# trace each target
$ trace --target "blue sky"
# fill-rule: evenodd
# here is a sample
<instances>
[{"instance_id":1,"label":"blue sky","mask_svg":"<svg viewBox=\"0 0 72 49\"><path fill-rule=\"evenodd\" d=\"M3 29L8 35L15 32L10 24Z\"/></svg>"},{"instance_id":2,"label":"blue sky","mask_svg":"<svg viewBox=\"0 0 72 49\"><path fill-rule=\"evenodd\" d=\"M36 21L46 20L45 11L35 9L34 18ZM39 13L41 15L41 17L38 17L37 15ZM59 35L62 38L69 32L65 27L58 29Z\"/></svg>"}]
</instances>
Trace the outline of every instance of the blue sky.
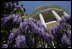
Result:
<instances>
[{"instance_id":1,"label":"blue sky","mask_svg":"<svg viewBox=\"0 0 72 49\"><path fill-rule=\"evenodd\" d=\"M23 5L25 8L27 13L30 14L30 12L34 10L35 8L40 6L43 5L57 5L62 7L66 9L69 13L71 16L71 1L20 1L19 4L23 4Z\"/></svg>"}]
</instances>

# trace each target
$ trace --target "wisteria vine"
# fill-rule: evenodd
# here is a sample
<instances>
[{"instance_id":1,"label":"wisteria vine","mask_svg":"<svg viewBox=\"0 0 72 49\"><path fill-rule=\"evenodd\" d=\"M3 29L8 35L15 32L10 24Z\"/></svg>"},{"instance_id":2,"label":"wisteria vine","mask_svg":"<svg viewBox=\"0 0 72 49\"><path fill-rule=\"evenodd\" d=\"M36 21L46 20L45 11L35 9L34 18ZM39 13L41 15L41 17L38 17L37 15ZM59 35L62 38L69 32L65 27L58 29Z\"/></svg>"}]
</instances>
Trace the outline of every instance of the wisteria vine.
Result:
<instances>
[{"instance_id":1,"label":"wisteria vine","mask_svg":"<svg viewBox=\"0 0 72 49\"><path fill-rule=\"evenodd\" d=\"M63 16L61 20L57 22L57 24L58 25L54 26L54 28L51 28L51 32L48 31L40 21L37 21L37 20L27 16L25 10L25 8L21 5L22 6L19 5L15 2L4 2L4 10L3 8L4 11L1 16L1 48L47 48L45 47L50 48L61 48L59 47L64 48L71 48L71 16ZM7 36L3 38L3 35Z\"/></svg>"}]
</instances>

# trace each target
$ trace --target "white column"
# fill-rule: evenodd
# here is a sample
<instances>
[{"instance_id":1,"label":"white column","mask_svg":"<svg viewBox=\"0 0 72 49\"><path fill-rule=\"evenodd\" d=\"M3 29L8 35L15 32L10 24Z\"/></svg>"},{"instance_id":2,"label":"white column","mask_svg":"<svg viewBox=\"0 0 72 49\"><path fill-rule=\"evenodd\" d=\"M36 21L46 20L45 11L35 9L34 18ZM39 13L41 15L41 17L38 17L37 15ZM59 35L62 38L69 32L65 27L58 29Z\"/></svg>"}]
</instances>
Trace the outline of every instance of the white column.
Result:
<instances>
[{"instance_id":1,"label":"white column","mask_svg":"<svg viewBox=\"0 0 72 49\"><path fill-rule=\"evenodd\" d=\"M61 20L60 16L53 10L51 11L54 16L57 20L57 21Z\"/></svg>"},{"instance_id":2,"label":"white column","mask_svg":"<svg viewBox=\"0 0 72 49\"><path fill-rule=\"evenodd\" d=\"M56 22L58 21L49 21L51 22L47 22L46 25L51 24Z\"/></svg>"},{"instance_id":3,"label":"white column","mask_svg":"<svg viewBox=\"0 0 72 49\"><path fill-rule=\"evenodd\" d=\"M63 12L64 15L69 16L66 12Z\"/></svg>"},{"instance_id":4,"label":"white column","mask_svg":"<svg viewBox=\"0 0 72 49\"><path fill-rule=\"evenodd\" d=\"M46 29L47 27L44 20L43 15L40 13L39 15L41 23L45 26Z\"/></svg>"}]
</instances>

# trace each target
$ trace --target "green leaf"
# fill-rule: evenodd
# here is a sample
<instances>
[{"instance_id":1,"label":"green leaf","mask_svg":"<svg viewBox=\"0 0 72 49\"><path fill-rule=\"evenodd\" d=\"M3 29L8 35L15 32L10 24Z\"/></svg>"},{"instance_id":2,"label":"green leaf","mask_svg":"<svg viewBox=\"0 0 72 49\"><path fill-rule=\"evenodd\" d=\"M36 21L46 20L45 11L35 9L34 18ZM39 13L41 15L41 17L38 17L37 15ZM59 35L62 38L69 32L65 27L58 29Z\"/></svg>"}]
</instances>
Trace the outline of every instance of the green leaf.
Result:
<instances>
[{"instance_id":1,"label":"green leaf","mask_svg":"<svg viewBox=\"0 0 72 49\"><path fill-rule=\"evenodd\" d=\"M13 28L13 30L19 30L19 28Z\"/></svg>"},{"instance_id":2,"label":"green leaf","mask_svg":"<svg viewBox=\"0 0 72 49\"><path fill-rule=\"evenodd\" d=\"M9 32L3 29L2 31L1 29L1 33L9 34L7 33Z\"/></svg>"}]
</instances>

